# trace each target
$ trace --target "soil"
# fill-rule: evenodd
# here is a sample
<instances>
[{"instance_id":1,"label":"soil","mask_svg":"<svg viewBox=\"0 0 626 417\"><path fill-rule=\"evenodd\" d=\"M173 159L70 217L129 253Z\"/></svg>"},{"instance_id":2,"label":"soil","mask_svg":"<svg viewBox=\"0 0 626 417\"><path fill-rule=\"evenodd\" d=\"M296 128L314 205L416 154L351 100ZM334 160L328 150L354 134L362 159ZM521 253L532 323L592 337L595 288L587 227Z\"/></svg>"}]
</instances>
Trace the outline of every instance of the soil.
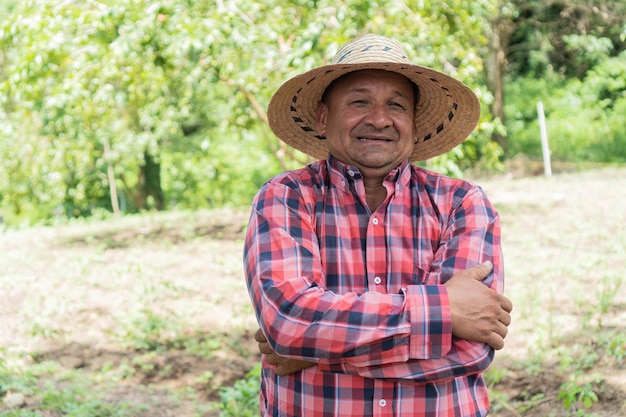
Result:
<instances>
[{"instance_id":1,"label":"soil","mask_svg":"<svg viewBox=\"0 0 626 417\"><path fill-rule=\"evenodd\" d=\"M133 403L146 405L136 416L219 416L218 409L207 407L199 414L198 405L219 401L220 387L232 386L260 360L253 337L256 326L245 287L241 265L242 240L248 215L246 211L220 210L208 212L153 214L96 222L77 222L60 226L3 231L0 238L0 347L8 352L29 352L25 360L29 364L54 362L62 369L107 375L104 370L128 368L128 373L106 392L104 400L109 404ZM626 416L626 359L618 360L576 333L569 339L558 339L565 346L582 346L597 355L592 368L580 372L599 399L588 409L579 402L566 409L558 396L564 385L578 370L565 371L554 354L546 351L541 363L532 363L532 330L520 325L507 337L507 348L497 354L493 367L502 370L502 375L492 384L494 416L563 417L573 415ZM595 182L609 178L609 183L598 186L598 195L589 197L587 216L595 216L594 198L602 198L602 191L623 183L626 178L626 169L614 169L608 173L585 174L575 173L551 180L498 178L484 180L484 188L496 204L508 209L527 204L529 193L541 196L543 203L530 207L538 217L529 216L514 230L532 230L551 204L566 204L568 200L558 194L567 191L567 195L584 186L589 174ZM146 304L155 312L182 319L185 329L168 329L177 334L192 331L197 340L221 340L211 355L199 355L175 345L155 350L134 348L120 329L125 319L136 318ZM9 409L38 410L36 397L8 391L0 405L0 415ZM605 328L626 332L626 296L614 298L611 316L618 317ZM623 235L626 217L620 216L612 232ZM526 245L517 234L509 240L510 247ZM608 202L624 208L624 199ZM183 398L172 396L171 392L185 392ZM581 208L586 199L577 200L576 210ZM503 220L503 230L514 227ZM595 374L603 376L595 381L590 376ZM42 411L43 416L61 415ZM624 262L623 256L615 262Z\"/></svg>"}]
</instances>

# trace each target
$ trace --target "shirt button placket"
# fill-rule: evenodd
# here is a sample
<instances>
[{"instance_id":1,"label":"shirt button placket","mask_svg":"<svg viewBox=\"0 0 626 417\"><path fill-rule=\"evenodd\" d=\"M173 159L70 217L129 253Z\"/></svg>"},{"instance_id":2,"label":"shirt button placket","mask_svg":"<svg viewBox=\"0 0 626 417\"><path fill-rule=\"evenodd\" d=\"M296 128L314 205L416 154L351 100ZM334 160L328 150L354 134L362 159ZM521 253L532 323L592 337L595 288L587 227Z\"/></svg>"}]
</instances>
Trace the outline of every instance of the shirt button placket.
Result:
<instances>
[{"instance_id":1,"label":"shirt button placket","mask_svg":"<svg viewBox=\"0 0 626 417\"><path fill-rule=\"evenodd\" d=\"M383 382L378 383L375 383L374 394L373 415L376 417L389 417L393 416L393 407L391 399L393 395L393 383Z\"/></svg>"}]
</instances>

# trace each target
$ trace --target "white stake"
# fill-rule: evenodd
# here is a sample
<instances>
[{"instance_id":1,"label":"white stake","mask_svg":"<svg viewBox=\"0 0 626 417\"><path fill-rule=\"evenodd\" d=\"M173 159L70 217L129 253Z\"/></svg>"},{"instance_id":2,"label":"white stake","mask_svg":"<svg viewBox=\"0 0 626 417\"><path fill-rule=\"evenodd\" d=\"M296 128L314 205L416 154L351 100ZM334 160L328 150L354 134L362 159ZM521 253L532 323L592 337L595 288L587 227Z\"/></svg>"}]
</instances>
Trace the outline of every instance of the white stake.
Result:
<instances>
[{"instance_id":1,"label":"white stake","mask_svg":"<svg viewBox=\"0 0 626 417\"><path fill-rule=\"evenodd\" d=\"M537 104L538 119L539 123L541 137L543 158L544 166L544 174L548 177L552 175L551 165L550 158L550 152L548 142L548 140L543 104L540 100Z\"/></svg>"}]
</instances>

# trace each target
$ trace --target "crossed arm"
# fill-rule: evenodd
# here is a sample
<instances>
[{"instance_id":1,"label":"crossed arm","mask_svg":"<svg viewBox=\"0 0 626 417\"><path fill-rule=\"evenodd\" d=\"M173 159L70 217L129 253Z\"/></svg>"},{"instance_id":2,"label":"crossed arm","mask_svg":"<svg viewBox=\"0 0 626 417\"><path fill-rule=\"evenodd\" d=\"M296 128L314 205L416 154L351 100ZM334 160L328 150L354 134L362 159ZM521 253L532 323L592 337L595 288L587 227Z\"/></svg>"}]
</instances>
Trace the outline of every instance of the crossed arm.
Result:
<instances>
[{"instance_id":1,"label":"crossed arm","mask_svg":"<svg viewBox=\"0 0 626 417\"><path fill-rule=\"evenodd\" d=\"M365 294L361 296L333 294L318 285L323 269L316 265L315 245L305 246L306 239L291 237L289 225L273 223L276 213L255 212L252 217L246 247L249 287L261 327L255 336L260 350L279 375L285 375L315 365L326 371L352 373L370 377L401 378L423 381L434 380L483 371L491 361L493 349L501 349L510 323L511 301L502 295L502 272L491 274L493 266L488 262L463 270L447 271L448 279L441 279L447 256L460 248L485 246L478 240L497 226L497 219L485 215L474 230L454 232L438 253L436 261L440 276L426 280L430 289L422 285L410 286L400 294ZM334 329L328 317L338 314L338 305L346 311L368 311L363 305L380 303L381 308L396 318L394 328L387 327L384 316L367 318L368 330L355 330L357 323L342 321L340 330ZM430 308L415 301L431 297L440 317L432 317L443 330L441 335L425 334L417 339L411 333L411 309L422 309L424 324L429 320ZM424 342L424 346L436 344L443 346L438 353L417 355L409 348L407 340ZM293 213L286 207L279 214L279 219L302 217L302 213ZM501 259L493 253L474 253L476 259ZM389 348L389 339L404 340ZM277 249L262 251L263 242ZM305 339L316 346L306 349ZM302 274L303 265L311 270L307 274ZM285 321L289 322L288 334L285 330ZM493 251L500 251L499 241ZM354 334L359 341L347 342L356 339L348 334ZM433 337L437 338L437 343L429 343ZM470 201L464 213L474 204ZM342 350L334 345L344 345ZM372 326L371 319L378 320Z\"/></svg>"},{"instance_id":2,"label":"crossed arm","mask_svg":"<svg viewBox=\"0 0 626 417\"><path fill-rule=\"evenodd\" d=\"M452 319L452 334L457 338L479 343L487 344L497 350L502 349L511 319L512 304L510 300L484 285L482 281L489 276L493 267L490 261L455 274L445 285L449 296ZM295 359L278 355L271 347L261 329L257 329L255 336L260 353L265 354L268 363L275 366L277 374L283 376L317 365L317 362Z\"/></svg>"}]
</instances>

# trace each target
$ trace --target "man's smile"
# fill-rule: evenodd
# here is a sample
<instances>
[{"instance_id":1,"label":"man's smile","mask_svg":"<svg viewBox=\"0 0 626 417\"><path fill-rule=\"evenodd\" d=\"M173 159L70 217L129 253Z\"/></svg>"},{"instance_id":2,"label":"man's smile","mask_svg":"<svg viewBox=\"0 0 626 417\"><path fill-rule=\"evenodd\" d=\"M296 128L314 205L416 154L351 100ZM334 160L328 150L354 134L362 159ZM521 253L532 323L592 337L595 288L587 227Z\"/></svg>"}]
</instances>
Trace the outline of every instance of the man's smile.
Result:
<instances>
[{"instance_id":1,"label":"man's smile","mask_svg":"<svg viewBox=\"0 0 626 417\"><path fill-rule=\"evenodd\" d=\"M393 142L392 140L384 138L375 138L363 137L359 137L358 140L362 142L367 141L371 141L388 142Z\"/></svg>"}]
</instances>

